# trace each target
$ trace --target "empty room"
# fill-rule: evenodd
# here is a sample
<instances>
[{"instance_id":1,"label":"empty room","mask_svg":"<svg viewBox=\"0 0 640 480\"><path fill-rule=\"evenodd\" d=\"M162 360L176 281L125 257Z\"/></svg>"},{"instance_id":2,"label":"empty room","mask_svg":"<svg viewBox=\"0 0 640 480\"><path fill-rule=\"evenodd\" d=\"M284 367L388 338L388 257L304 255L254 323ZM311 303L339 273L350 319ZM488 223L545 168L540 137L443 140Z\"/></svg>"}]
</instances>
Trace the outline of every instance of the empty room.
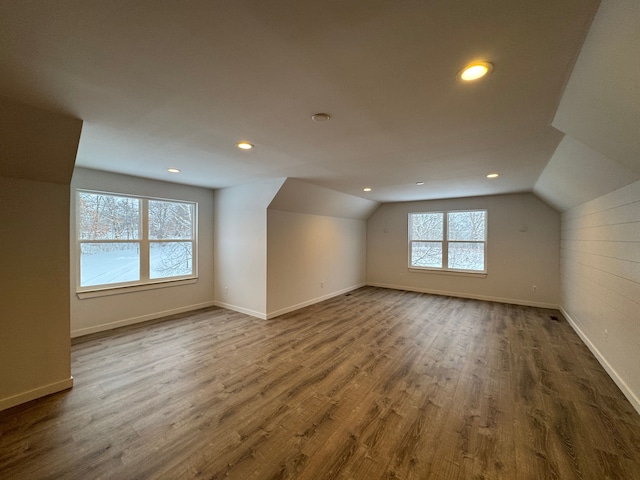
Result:
<instances>
[{"instance_id":1,"label":"empty room","mask_svg":"<svg viewBox=\"0 0 640 480\"><path fill-rule=\"evenodd\" d=\"M471 1L154 0L100 1L0 0L0 289L0 479L516 479L640 479L640 90L640 4L637 0Z\"/></svg>"}]
</instances>

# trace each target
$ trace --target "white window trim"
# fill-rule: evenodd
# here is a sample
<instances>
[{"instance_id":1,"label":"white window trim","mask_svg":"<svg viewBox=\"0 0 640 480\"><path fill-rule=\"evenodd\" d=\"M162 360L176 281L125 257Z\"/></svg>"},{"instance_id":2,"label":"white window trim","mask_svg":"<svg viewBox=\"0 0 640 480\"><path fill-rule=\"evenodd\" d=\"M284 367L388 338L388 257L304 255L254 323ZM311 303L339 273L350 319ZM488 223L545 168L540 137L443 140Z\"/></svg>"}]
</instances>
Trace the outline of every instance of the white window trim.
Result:
<instances>
[{"instance_id":1,"label":"white window trim","mask_svg":"<svg viewBox=\"0 0 640 480\"><path fill-rule=\"evenodd\" d=\"M488 272L488 257L487 253L488 239L488 211L485 209L467 209L463 210L446 210L409 212L407 225L408 229L408 270L414 272L423 272L472 277L486 277ZM432 241L442 243L442 263L443 267L425 267L415 266L411 264L412 245L415 242L421 242L421 240L412 240L411 235L411 217L415 214L435 214L439 213L443 215L443 237L441 241L435 240ZM447 239L448 235L448 213L456 213L458 212L484 212L485 216L485 224L484 241L451 241ZM484 271L476 270L454 269L446 267L448 260L449 243L484 243Z\"/></svg>"},{"instance_id":2,"label":"white window trim","mask_svg":"<svg viewBox=\"0 0 640 480\"><path fill-rule=\"evenodd\" d=\"M198 279L196 276L192 278L182 279L155 281L144 284L112 286L109 285L100 287L86 287L81 291L77 291L76 294L80 299L101 297L149 290L168 287L193 284L197 283Z\"/></svg>"},{"instance_id":3,"label":"white window trim","mask_svg":"<svg viewBox=\"0 0 640 480\"><path fill-rule=\"evenodd\" d=\"M75 231L76 289L76 294L81 299L147 290L166 287L196 283L198 278L198 203L194 201L171 198L154 197L141 195L136 195L105 191L78 188L75 192ZM164 240L149 240L148 235L148 200L185 203L192 204L194 209L193 220L192 259L193 274L157 279L149 279L149 244L154 243L159 243ZM80 193L103 194L142 200L141 205L141 224L142 240L108 240L92 241L80 240L79 236L80 214L79 201ZM120 243L133 243L140 244L140 280L134 281L82 287L80 284L81 280L81 243L107 243L109 242Z\"/></svg>"}]
</instances>

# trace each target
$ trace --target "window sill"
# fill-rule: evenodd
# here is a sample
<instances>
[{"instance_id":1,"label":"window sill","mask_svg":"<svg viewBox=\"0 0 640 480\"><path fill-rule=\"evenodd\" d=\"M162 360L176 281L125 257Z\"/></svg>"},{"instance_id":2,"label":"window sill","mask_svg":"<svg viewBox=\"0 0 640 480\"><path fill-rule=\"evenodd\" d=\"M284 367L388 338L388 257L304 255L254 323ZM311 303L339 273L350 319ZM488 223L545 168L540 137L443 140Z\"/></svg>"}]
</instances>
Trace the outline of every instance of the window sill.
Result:
<instances>
[{"instance_id":1,"label":"window sill","mask_svg":"<svg viewBox=\"0 0 640 480\"><path fill-rule=\"evenodd\" d=\"M85 289L75 292L79 299L84 299L115 295L144 291L168 287L187 285L197 283L198 279L196 276L192 278L159 281L142 284L123 286L105 287L101 287L93 289Z\"/></svg>"},{"instance_id":2,"label":"window sill","mask_svg":"<svg viewBox=\"0 0 640 480\"><path fill-rule=\"evenodd\" d=\"M411 268L411 266L408 270L415 273L425 273L441 275L460 276L468 277L483 278L487 276L487 272L472 272L445 270L438 269L416 268Z\"/></svg>"}]
</instances>

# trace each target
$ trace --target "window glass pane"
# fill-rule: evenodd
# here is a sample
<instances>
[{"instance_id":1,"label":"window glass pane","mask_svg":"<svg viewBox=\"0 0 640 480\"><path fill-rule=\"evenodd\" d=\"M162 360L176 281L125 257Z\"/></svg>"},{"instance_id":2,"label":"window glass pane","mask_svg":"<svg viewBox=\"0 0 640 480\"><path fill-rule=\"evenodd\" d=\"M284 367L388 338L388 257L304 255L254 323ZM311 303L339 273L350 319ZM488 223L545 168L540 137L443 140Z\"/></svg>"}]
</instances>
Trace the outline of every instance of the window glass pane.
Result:
<instances>
[{"instance_id":1,"label":"window glass pane","mask_svg":"<svg viewBox=\"0 0 640 480\"><path fill-rule=\"evenodd\" d=\"M81 271L81 287L136 281L139 280L140 262L139 245L135 243L83 243L81 247L80 267Z\"/></svg>"},{"instance_id":2,"label":"window glass pane","mask_svg":"<svg viewBox=\"0 0 640 480\"><path fill-rule=\"evenodd\" d=\"M447 214L448 230L448 240L455 241L485 241L485 211L469 211L467 212L451 212Z\"/></svg>"},{"instance_id":3,"label":"window glass pane","mask_svg":"<svg viewBox=\"0 0 640 480\"><path fill-rule=\"evenodd\" d=\"M410 215L411 226L410 231L410 240L443 240L443 213L415 213Z\"/></svg>"},{"instance_id":4,"label":"window glass pane","mask_svg":"<svg viewBox=\"0 0 640 480\"><path fill-rule=\"evenodd\" d=\"M442 242L413 242L411 245L411 266L422 267L429 267L442 268Z\"/></svg>"},{"instance_id":5,"label":"window glass pane","mask_svg":"<svg viewBox=\"0 0 640 480\"><path fill-rule=\"evenodd\" d=\"M192 242L164 242L162 243L150 243L150 278L154 279L167 277L189 275L193 273L192 260Z\"/></svg>"},{"instance_id":6,"label":"window glass pane","mask_svg":"<svg viewBox=\"0 0 640 480\"><path fill-rule=\"evenodd\" d=\"M484 243L469 243L457 242L448 244L448 268L456 269L480 271L484 271Z\"/></svg>"},{"instance_id":7,"label":"window glass pane","mask_svg":"<svg viewBox=\"0 0 640 480\"><path fill-rule=\"evenodd\" d=\"M138 199L102 194L79 192L79 238L83 240L139 240L140 228L140 203Z\"/></svg>"},{"instance_id":8,"label":"window glass pane","mask_svg":"<svg viewBox=\"0 0 640 480\"><path fill-rule=\"evenodd\" d=\"M174 202L149 200L149 238L152 240L191 240L193 233L193 204Z\"/></svg>"}]
</instances>

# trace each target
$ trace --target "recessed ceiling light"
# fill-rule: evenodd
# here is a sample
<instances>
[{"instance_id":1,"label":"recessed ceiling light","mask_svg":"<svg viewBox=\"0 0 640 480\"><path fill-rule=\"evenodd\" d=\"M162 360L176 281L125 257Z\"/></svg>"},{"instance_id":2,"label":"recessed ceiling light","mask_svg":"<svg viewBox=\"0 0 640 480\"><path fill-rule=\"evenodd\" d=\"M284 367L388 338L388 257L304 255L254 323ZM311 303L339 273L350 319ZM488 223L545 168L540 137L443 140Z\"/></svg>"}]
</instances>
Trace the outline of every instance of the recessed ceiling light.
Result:
<instances>
[{"instance_id":1,"label":"recessed ceiling light","mask_svg":"<svg viewBox=\"0 0 640 480\"><path fill-rule=\"evenodd\" d=\"M322 122L327 121L331 118L330 115L329 115L325 113L317 113L312 115L312 120L316 122Z\"/></svg>"},{"instance_id":2,"label":"recessed ceiling light","mask_svg":"<svg viewBox=\"0 0 640 480\"><path fill-rule=\"evenodd\" d=\"M490 179L491 179L499 177L499 174L497 173L491 173L485 176Z\"/></svg>"},{"instance_id":3,"label":"recessed ceiling light","mask_svg":"<svg viewBox=\"0 0 640 480\"><path fill-rule=\"evenodd\" d=\"M488 73L492 71L493 67L492 63L484 62L474 62L463 69L460 73L460 78L465 81L472 81L483 77Z\"/></svg>"},{"instance_id":4,"label":"recessed ceiling light","mask_svg":"<svg viewBox=\"0 0 640 480\"><path fill-rule=\"evenodd\" d=\"M250 150L254 148L254 145L248 142L240 142L236 144L238 148L245 150Z\"/></svg>"},{"instance_id":5,"label":"recessed ceiling light","mask_svg":"<svg viewBox=\"0 0 640 480\"><path fill-rule=\"evenodd\" d=\"M364 193L365 192L369 192L372 191L372 188L370 187L367 187L363 188Z\"/></svg>"},{"instance_id":6,"label":"recessed ceiling light","mask_svg":"<svg viewBox=\"0 0 640 480\"><path fill-rule=\"evenodd\" d=\"M416 182L417 187L418 186L420 186L424 185L424 182L423 181L420 181Z\"/></svg>"},{"instance_id":7,"label":"recessed ceiling light","mask_svg":"<svg viewBox=\"0 0 640 480\"><path fill-rule=\"evenodd\" d=\"M167 171L171 173L180 173L181 170L180 170L176 168L168 168Z\"/></svg>"}]
</instances>

